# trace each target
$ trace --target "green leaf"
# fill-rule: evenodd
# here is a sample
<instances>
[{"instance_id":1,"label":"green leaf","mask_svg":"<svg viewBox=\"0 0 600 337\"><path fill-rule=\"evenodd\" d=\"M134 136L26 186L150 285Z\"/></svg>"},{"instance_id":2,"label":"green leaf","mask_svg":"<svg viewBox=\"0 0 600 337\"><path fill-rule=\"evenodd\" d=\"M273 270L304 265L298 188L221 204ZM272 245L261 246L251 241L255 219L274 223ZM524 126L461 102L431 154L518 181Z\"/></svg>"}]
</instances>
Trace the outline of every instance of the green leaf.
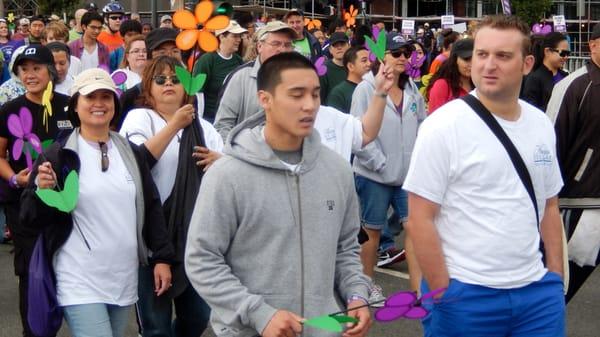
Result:
<instances>
[{"instance_id":1,"label":"green leaf","mask_svg":"<svg viewBox=\"0 0 600 337\"><path fill-rule=\"evenodd\" d=\"M60 211L68 213L75 209L77 203L79 191L78 175L76 171L72 170L67 176L65 180L64 189L61 191L55 191L51 189L42 189L38 188L36 191L36 195L48 206L56 208Z\"/></svg>"},{"instance_id":2,"label":"green leaf","mask_svg":"<svg viewBox=\"0 0 600 337\"><path fill-rule=\"evenodd\" d=\"M206 74L199 74L192 77L192 74L185 68L180 66L176 66L175 69L176 74L180 80L182 85L183 85L184 89L189 96L193 96L199 91L201 90L206 80Z\"/></svg>"},{"instance_id":3,"label":"green leaf","mask_svg":"<svg viewBox=\"0 0 600 337\"><path fill-rule=\"evenodd\" d=\"M367 36L365 37L370 50L382 63L385 55L385 50L387 38L383 32L381 33L380 33L378 37L377 42L373 41L370 37Z\"/></svg>"},{"instance_id":4,"label":"green leaf","mask_svg":"<svg viewBox=\"0 0 600 337\"><path fill-rule=\"evenodd\" d=\"M330 316L318 316L320 317L315 317L311 319L304 321L304 324L316 328L329 331L336 332L342 332L343 329L339 322L334 318Z\"/></svg>"},{"instance_id":5,"label":"green leaf","mask_svg":"<svg viewBox=\"0 0 600 337\"><path fill-rule=\"evenodd\" d=\"M27 142L23 148L23 154L25 154L26 149L29 151L33 160L36 160L39 155L37 151ZM53 140L51 139L49 139L44 141L40 144L42 145L42 150L43 150L49 147L53 142Z\"/></svg>"},{"instance_id":6,"label":"green leaf","mask_svg":"<svg viewBox=\"0 0 600 337\"><path fill-rule=\"evenodd\" d=\"M341 323L357 323L360 321L356 318L344 315L335 315L333 316L329 316L333 318L338 322Z\"/></svg>"}]
</instances>

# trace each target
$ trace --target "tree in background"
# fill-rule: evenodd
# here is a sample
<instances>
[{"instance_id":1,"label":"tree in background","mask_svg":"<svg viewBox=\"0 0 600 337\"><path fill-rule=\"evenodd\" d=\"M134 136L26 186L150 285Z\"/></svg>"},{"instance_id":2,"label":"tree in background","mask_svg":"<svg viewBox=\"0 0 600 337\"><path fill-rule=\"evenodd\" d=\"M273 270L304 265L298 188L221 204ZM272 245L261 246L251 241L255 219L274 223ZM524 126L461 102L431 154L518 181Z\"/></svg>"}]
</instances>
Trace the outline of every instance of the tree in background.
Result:
<instances>
[{"instance_id":1,"label":"tree in background","mask_svg":"<svg viewBox=\"0 0 600 337\"><path fill-rule=\"evenodd\" d=\"M511 3L513 9L513 13L529 24L530 26L538 22L545 17L550 10L552 5L552 0L512 0Z\"/></svg>"}]
</instances>

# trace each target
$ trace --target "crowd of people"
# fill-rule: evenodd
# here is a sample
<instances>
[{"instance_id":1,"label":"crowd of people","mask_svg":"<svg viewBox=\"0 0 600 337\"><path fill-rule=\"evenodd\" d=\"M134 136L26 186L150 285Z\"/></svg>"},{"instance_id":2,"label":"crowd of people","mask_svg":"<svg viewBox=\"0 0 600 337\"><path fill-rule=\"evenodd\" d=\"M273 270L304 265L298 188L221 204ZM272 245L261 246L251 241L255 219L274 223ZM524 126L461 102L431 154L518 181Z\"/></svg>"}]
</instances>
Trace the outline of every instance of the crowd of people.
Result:
<instances>
[{"instance_id":1,"label":"crowd of people","mask_svg":"<svg viewBox=\"0 0 600 337\"><path fill-rule=\"evenodd\" d=\"M387 297L375 282L375 269L408 260L412 291L440 290L432 303L423 303L431 312L423 322L426 336L565 336L565 306L600 262L598 226L600 184L592 172L600 165L596 150L600 120L593 114L600 77L600 25L595 25L590 40L591 62L570 75L563 68L571 50L561 32L535 37L517 17L489 16L464 33L418 26L414 37L401 34L377 20L355 27L333 18L327 31L293 8L282 16L256 20L246 13L236 13L227 27L216 31L218 50L199 54L179 49L172 15L164 15L155 29L113 0L101 9L92 4L75 11L70 29L60 18L39 16L19 19L15 32L0 18L0 52L4 55L0 91L0 195L7 226L1 239L14 242L14 269L19 281L19 304L24 336L37 336L28 319L31 258L39 238L44 241L56 291L55 296L73 336L122 336L134 305L141 336L200 336L210 323L217 336L264 337L329 334L302 324L305 319L342 310L359 321L343 332L344 337L365 336L372 322L368 307L381 307ZM43 201L38 191L49 189L65 194L73 171L78 175L77 205L67 213ZM207 76L202 91L188 96L176 67ZM385 54L373 55L364 39L386 34ZM404 249L396 238L406 228Z\"/></svg>"}]
</instances>

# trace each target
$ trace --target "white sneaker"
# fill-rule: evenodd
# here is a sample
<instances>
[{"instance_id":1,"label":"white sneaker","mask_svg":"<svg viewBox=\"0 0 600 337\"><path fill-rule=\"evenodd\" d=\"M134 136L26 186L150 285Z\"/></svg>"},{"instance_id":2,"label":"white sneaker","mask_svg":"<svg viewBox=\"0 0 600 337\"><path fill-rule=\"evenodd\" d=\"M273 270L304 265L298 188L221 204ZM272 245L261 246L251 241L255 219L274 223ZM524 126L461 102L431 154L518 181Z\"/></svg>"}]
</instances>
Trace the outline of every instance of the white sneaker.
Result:
<instances>
[{"instance_id":1,"label":"white sneaker","mask_svg":"<svg viewBox=\"0 0 600 337\"><path fill-rule=\"evenodd\" d=\"M370 289L370 295L369 300L370 306L375 308L379 308L384 306L384 302L386 298L383 294L382 288L376 284L372 284L372 286Z\"/></svg>"}]
</instances>

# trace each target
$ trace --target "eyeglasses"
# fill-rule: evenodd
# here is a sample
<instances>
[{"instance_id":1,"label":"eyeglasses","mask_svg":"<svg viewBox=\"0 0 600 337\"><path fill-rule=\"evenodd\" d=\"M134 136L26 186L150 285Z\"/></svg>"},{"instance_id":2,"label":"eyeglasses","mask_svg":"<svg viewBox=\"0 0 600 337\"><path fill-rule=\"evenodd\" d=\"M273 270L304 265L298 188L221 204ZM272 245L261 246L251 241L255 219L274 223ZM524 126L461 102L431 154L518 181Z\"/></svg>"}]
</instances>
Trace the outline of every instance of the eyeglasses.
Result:
<instances>
[{"instance_id":1,"label":"eyeglasses","mask_svg":"<svg viewBox=\"0 0 600 337\"><path fill-rule=\"evenodd\" d=\"M147 52L147 50L145 49L134 49L129 51L129 54L146 54Z\"/></svg>"},{"instance_id":2,"label":"eyeglasses","mask_svg":"<svg viewBox=\"0 0 600 337\"><path fill-rule=\"evenodd\" d=\"M570 56L570 53L572 53L568 50L561 50L552 48L551 51L558 53L560 57L566 57Z\"/></svg>"},{"instance_id":3,"label":"eyeglasses","mask_svg":"<svg viewBox=\"0 0 600 337\"><path fill-rule=\"evenodd\" d=\"M399 58L402 54L405 58L409 58L410 57L412 53L410 50L406 49L396 49L398 50L388 51L385 53L390 55L395 58Z\"/></svg>"},{"instance_id":4,"label":"eyeglasses","mask_svg":"<svg viewBox=\"0 0 600 337\"><path fill-rule=\"evenodd\" d=\"M96 26L90 25L88 26L87 27L87 28L93 30L98 31L102 29L102 27L100 26Z\"/></svg>"},{"instance_id":5,"label":"eyeglasses","mask_svg":"<svg viewBox=\"0 0 600 337\"><path fill-rule=\"evenodd\" d=\"M293 43L291 42L273 41L269 42L265 41L263 41L264 43L269 45L274 48L279 48L283 47L286 49L290 49L293 47Z\"/></svg>"},{"instance_id":6,"label":"eyeglasses","mask_svg":"<svg viewBox=\"0 0 600 337\"><path fill-rule=\"evenodd\" d=\"M117 20L122 20L122 16L109 16L109 19L116 21Z\"/></svg>"},{"instance_id":7,"label":"eyeglasses","mask_svg":"<svg viewBox=\"0 0 600 337\"><path fill-rule=\"evenodd\" d=\"M179 78L176 76L175 75L171 76L162 75L158 75L153 77L154 82L158 85L165 85L167 80L170 80L173 85L176 85L180 83L181 82Z\"/></svg>"},{"instance_id":8,"label":"eyeglasses","mask_svg":"<svg viewBox=\"0 0 600 337\"><path fill-rule=\"evenodd\" d=\"M98 143L101 151L101 166L102 172L106 172L108 169L109 165L108 148L106 143L104 142L99 141Z\"/></svg>"}]
</instances>

